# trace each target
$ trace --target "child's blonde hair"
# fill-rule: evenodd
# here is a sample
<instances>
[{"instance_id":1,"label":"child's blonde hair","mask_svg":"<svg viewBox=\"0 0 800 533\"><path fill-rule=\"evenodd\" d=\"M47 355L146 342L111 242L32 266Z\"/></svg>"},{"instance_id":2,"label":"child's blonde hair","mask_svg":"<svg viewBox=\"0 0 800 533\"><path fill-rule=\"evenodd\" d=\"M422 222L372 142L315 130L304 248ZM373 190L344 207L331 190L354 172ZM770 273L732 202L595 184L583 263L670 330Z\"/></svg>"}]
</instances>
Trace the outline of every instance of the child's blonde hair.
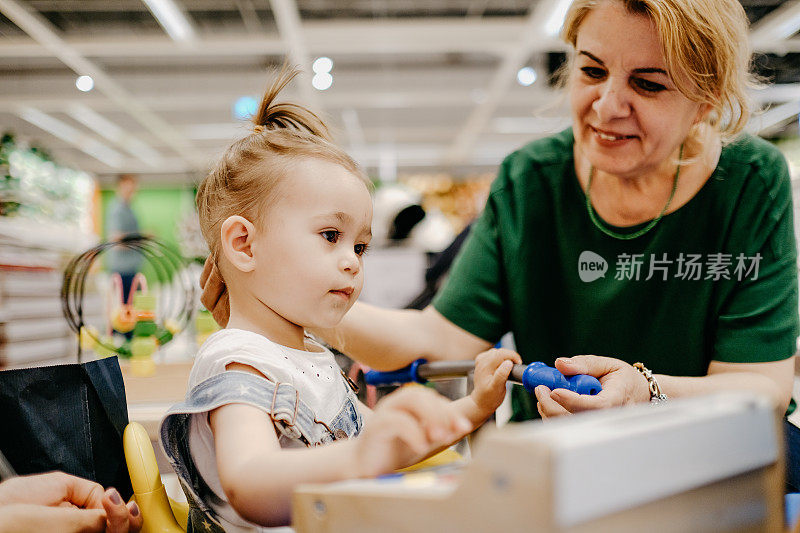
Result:
<instances>
[{"instance_id":1,"label":"child's blonde hair","mask_svg":"<svg viewBox=\"0 0 800 533\"><path fill-rule=\"evenodd\" d=\"M259 216L273 199L278 185L299 158L308 157L317 158L338 164L369 185L369 181L354 160L332 142L327 127L317 115L302 106L291 103L276 103L275 99L284 87L300 72L296 69L284 66L266 91L257 112L253 117L254 132L229 147L216 166L204 179L199 186L196 199L202 233L216 262L220 245L220 227L229 216L240 215L258 226Z\"/></svg>"}]
</instances>

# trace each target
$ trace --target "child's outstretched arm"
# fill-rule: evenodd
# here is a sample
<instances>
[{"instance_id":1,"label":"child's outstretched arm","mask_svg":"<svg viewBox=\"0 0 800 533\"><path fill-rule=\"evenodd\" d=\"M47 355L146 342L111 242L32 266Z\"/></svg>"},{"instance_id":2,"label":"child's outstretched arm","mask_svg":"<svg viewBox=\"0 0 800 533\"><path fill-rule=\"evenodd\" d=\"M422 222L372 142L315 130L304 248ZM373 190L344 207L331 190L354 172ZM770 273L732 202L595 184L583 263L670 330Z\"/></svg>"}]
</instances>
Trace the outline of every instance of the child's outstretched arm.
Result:
<instances>
[{"instance_id":1,"label":"child's outstretched arm","mask_svg":"<svg viewBox=\"0 0 800 533\"><path fill-rule=\"evenodd\" d=\"M453 434L453 439L440 448L428 450L425 457L435 454L479 428L501 404L506 394L506 382L515 364L522 364L522 359L518 353L504 348L488 350L479 354L475 359L475 370L473 376L473 389L471 394L452 402L435 393L439 402L449 402L442 416L461 418L465 423L458 432ZM394 401L396 405L407 402L401 395L407 390L426 390L422 387L405 387L385 397L379 405ZM437 425L443 420L429 415L424 421L426 430L435 434ZM367 406L359 402L359 406L365 417L364 427L370 426L372 414Z\"/></svg>"},{"instance_id":2,"label":"child's outstretched arm","mask_svg":"<svg viewBox=\"0 0 800 533\"><path fill-rule=\"evenodd\" d=\"M452 402L429 389L419 386L405 387L387 396L378 406L387 405L414 413L423 429L428 435L431 444L423 454L417 456L405 466L409 466L446 448L480 427L499 406L505 397L506 383L514 364L521 364L521 357L515 352L505 349L492 349L478 355L475 363L473 392L469 395ZM438 406L435 411L424 412L429 408L429 402L433 402ZM364 424L368 429L373 423L374 413ZM373 450L365 450L364 454L373 454ZM455 420L459 421L456 426L451 423ZM423 395L416 398L410 394Z\"/></svg>"},{"instance_id":3,"label":"child's outstretched arm","mask_svg":"<svg viewBox=\"0 0 800 533\"><path fill-rule=\"evenodd\" d=\"M265 412L255 407L241 404L228 404L210 412L209 420L215 440L217 467L222 487L231 506L245 519L263 525L284 525L290 522L291 494L297 484L309 482L318 483L360 477L371 477L413 464L428 454L430 450L443 447L465 433L471 424L452 408L452 403L431 390L420 387L398 392L380 403L358 438L309 449L281 449L271 420Z\"/></svg>"}]
</instances>

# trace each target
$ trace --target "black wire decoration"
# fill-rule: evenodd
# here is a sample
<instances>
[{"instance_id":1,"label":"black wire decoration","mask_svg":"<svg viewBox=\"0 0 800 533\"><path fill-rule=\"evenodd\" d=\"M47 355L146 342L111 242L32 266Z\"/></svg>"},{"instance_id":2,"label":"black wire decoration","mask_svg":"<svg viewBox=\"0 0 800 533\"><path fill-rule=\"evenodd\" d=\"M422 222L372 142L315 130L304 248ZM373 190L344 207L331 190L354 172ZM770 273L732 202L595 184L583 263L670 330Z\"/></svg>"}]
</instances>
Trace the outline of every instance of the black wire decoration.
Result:
<instances>
[{"instance_id":1,"label":"black wire decoration","mask_svg":"<svg viewBox=\"0 0 800 533\"><path fill-rule=\"evenodd\" d=\"M78 334L78 344L77 359L80 364L82 359L81 330L99 345L108 350L124 357L131 356L126 345L118 346L105 342L87 328L84 319L84 300L87 276L94 261L104 252L114 247L122 247L139 252L153 269L158 285L173 283L175 277L183 291L160 291L158 303L162 324L169 319L174 320L178 327L178 331L183 331L189 323L193 314L196 291L195 284L187 268L188 262L179 254L158 240L138 234L130 234L120 239L102 243L73 258L65 268L61 292L61 300L63 313L71 329Z\"/></svg>"}]
</instances>

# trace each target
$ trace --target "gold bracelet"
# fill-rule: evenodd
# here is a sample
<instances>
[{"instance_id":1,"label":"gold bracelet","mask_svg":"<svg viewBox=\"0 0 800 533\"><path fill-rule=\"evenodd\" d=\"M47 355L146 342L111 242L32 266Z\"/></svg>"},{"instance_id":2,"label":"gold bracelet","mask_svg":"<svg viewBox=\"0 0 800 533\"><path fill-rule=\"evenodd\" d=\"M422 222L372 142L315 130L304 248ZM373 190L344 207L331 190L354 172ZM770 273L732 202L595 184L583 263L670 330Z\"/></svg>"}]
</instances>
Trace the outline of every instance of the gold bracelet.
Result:
<instances>
[{"instance_id":1,"label":"gold bracelet","mask_svg":"<svg viewBox=\"0 0 800 533\"><path fill-rule=\"evenodd\" d=\"M667 401L668 398L666 394L662 393L657 381L653 376L652 371L646 368L641 362L638 362L631 365L644 376L648 384L650 395L650 403L659 403Z\"/></svg>"}]
</instances>

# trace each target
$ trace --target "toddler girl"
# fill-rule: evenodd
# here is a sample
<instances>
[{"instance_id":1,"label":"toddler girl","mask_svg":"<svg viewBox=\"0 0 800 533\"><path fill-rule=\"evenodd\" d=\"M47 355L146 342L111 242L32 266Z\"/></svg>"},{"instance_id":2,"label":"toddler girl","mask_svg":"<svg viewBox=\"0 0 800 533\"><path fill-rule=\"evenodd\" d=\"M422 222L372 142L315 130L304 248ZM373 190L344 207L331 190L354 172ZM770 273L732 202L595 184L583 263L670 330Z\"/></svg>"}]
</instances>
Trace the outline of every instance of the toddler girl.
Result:
<instances>
[{"instance_id":1,"label":"toddler girl","mask_svg":"<svg viewBox=\"0 0 800 533\"><path fill-rule=\"evenodd\" d=\"M481 424L503 400L506 377L519 356L513 352L493 350L477 358L473 394L452 403L425 387L406 388L386 397L372 413L360 402L329 351L305 334L306 328L333 328L358 298L363 282L363 257L369 245L372 212L368 181L354 161L330 141L325 126L312 112L292 103L274 103L279 92L297 73L284 70L266 93L254 120L254 132L231 146L197 191L197 201L202 231L227 290L231 312L226 328L212 335L200 348L190 376L186 401L170 409L161 427L162 441L190 502L190 530L259 531L261 526L278 526L290 523L290 496L296 484L374 476L407 466L460 439Z\"/></svg>"}]
</instances>

